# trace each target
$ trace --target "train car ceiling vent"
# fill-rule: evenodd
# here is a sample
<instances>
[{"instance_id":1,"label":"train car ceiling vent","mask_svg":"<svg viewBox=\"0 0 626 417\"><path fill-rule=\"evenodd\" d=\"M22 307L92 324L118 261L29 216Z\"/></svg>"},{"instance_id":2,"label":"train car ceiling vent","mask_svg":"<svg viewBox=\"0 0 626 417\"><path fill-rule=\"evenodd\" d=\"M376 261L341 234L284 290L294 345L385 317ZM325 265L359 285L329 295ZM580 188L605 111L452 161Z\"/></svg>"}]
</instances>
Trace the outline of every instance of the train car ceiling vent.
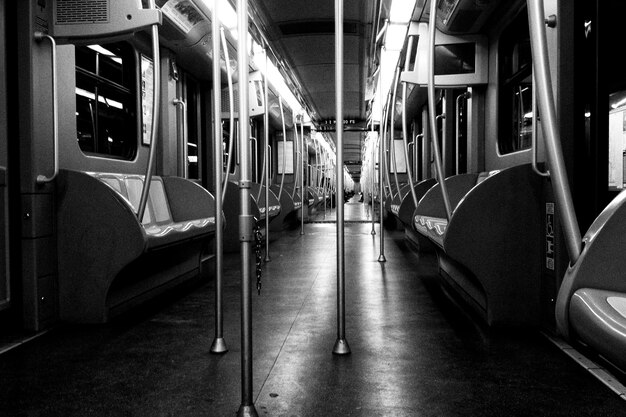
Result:
<instances>
[{"instance_id":1,"label":"train car ceiling vent","mask_svg":"<svg viewBox=\"0 0 626 417\"><path fill-rule=\"evenodd\" d=\"M139 31L156 24L161 24L162 18L160 10L142 8L141 1L115 0L54 0L52 4L52 11L50 30L52 36L60 43L66 41L76 43L83 39L91 43L96 39L103 41L110 38Z\"/></svg>"}]
</instances>

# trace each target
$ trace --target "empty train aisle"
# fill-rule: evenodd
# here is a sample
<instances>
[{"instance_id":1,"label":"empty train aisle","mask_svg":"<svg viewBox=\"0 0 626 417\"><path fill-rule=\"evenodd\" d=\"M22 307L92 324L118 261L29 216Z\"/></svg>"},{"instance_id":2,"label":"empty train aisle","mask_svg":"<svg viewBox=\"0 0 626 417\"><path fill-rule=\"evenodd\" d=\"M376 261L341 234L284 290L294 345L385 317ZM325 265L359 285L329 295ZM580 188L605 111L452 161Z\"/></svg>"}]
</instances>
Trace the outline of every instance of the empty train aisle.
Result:
<instances>
[{"instance_id":1,"label":"empty train aisle","mask_svg":"<svg viewBox=\"0 0 626 417\"><path fill-rule=\"evenodd\" d=\"M339 358L331 353L336 336L335 224L308 224L302 237L297 229L287 233L272 245L272 261L264 267L262 295L253 294L254 395L259 416L571 416L626 415L626 404L536 332L488 333L468 320L442 293L436 281L436 262L432 256L419 256L406 246L401 232L386 232L386 264L378 264L378 236L371 236L369 224L346 224L346 336L353 354ZM225 278L225 339L231 351L221 356L208 353L214 334L213 283L183 293L175 300L103 326L63 326L0 356L0 416L234 416L240 403L239 294L238 255L229 255L225 261L228 269Z\"/></svg>"}]
</instances>

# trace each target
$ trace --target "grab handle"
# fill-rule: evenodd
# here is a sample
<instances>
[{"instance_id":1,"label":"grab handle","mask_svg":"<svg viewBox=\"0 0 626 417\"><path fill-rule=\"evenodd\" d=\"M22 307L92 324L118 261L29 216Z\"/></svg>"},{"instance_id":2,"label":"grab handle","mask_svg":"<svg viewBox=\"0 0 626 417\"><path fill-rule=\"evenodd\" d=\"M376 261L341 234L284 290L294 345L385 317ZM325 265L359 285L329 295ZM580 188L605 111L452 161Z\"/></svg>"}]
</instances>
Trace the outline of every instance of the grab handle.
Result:
<instances>
[{"instance_id":1,"label":"grab handle","mask_svg":"<svg viewBox=\"0 0 626 417\"><path fill-rule=\"evenodd\" d=\"M182 131L181 134L182 139L181 154L181 167L182 177L187 178L188 176L188 154L186 132L185 126L187 119L187 109L185 101L177 98L172 101L173 105L182 107L183 115L182 121L180 125Z\"/></svg>"},{"instance_id":2,"label":"grab handle","mask_svg":"<svg viewBox=\"0 0 626 417\"><path fill-rule=\"evenodd\" d=\"M537 113L538 111L536 97L536 81L533 72L532 81L533 79L532 98L531 97L532 105L532 129L531 133L532 149L532 168L534 172L543 177L550 177L549 169L545 172L541 171L538 167L538 157L537 134L537 119L538 121Z\"/></svg>"},{"instance_id":3,"label":"grab handle","mask_svg":"<svg viewBox=\"0 0 626 417\"><path fill-rule=\"evenodd\" d=\"M37 42L40 42L47 38L51 45L52 76L53 94L52 100L53 104L52 112L53 110L53 136L54 158L54 170L52 176L48 177L44 175L38 175L36 179L36 183L42 185L51 182L55 179L59 172L58 149L58 93L57 70L57 66L56 43L53 37L36 30L34 37Z\"/></svg>"}]
</instances>

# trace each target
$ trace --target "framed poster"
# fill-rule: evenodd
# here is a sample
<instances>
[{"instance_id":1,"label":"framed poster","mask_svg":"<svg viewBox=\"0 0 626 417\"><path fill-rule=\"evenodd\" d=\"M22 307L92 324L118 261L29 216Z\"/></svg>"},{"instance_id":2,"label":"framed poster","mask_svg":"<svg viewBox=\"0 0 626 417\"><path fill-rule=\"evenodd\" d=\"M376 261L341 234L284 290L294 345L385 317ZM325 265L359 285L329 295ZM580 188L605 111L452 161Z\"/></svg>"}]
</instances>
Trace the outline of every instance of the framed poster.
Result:
<instances>
[{"instance_id":1,"label":"framed poster","mask_svg":"<svg viewBox=\"0 0 626 417\"><path fill-rule=\"evenodd\" d=\"M278 174L294 174L294 163L293 142L289 141L285 142L279 141L277 144L277 160Z\"/></svg>"},{"instance_id":2,"label":"framed poster","mask_svg":"<svg viewBox=\"0 0 626 417\"><path fill-rule=\"evenodd\" d=\"M150 146L150 139L152 128L152 110L154 93L153 88L154 69L152 60L144 55L141 55L141 93L142 115L142 144Z\"/></svg>"}]
</instances>

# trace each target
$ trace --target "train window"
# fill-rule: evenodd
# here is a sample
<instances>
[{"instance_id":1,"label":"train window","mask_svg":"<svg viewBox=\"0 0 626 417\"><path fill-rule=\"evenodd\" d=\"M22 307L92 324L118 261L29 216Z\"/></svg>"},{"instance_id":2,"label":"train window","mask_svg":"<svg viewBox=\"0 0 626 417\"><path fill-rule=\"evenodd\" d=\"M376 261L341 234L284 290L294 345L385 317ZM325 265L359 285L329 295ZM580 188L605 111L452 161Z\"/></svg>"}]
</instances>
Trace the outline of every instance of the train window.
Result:
<instances>
[{"instance_id":1,"label":"train window","mask_svg":"<svg viewBox=\"0 0 626 417\"><path fill-rule=\"evenodd\" d=\"M499 49L500 94L499 99L499 126L498 145L500 154L506 154L530 148L531 144L532 126L532 62L527 18L525 13L521 13L511 26L507 28L503 34Z\"/></svg>"},{"instance_id":2,"label":"train window","mask_svg":"<svg viewBox=\"0 0 626 417\"><path fill-rule=\"evenodd\" d=\"M474 42L470 43L435 45L435 75L470 74L475 72L475 56L476 46Z\"/></svg>"},{"instance_id":3,"label":"train window","mask_svg":"<svg viewBox=\"0 0 626 417\"><path fill-rule=\"evenodd\" d=\"M104 45L76 46L76 111L77 139L80 149L87 154L130 160L134 158L137 148L136 75L136 56L133 48L127 42Z\"/></svg>"}]
</instances>

